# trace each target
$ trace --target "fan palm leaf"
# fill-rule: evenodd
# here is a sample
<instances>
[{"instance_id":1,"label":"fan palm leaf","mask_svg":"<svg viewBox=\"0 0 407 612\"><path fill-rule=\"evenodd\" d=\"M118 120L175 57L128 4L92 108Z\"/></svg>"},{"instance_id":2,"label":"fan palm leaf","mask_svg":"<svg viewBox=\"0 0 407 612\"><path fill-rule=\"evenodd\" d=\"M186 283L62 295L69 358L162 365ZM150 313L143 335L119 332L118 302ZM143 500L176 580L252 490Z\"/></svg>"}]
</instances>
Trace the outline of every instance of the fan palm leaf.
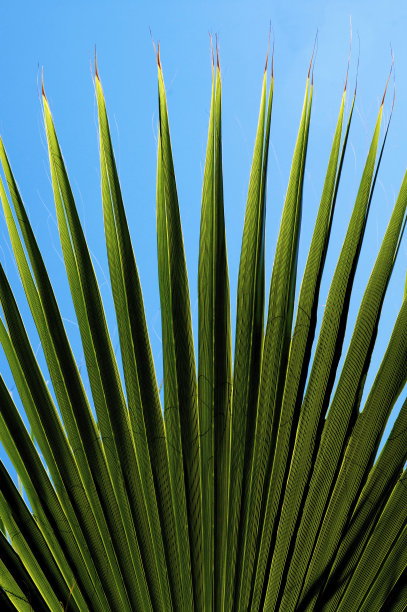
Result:
<instances>
[{"instance_id":1,"label":"fan palm leaf","mask_svg":"<svg viewBox=\"0 0 407 612\"><path fill-rule=\"evenodd\" d=\"M317 217L300 288L296 286L304 184L314 86L311 61L271 275L266 323L265 235L267 178L274 86L273 61L266 60L247 200L238 277L234 358L224 208L222 158L222 87L219 54L213 61L209 124L202 193L198 275L198 345L195 353L188 281L162 66L158 47L157 246L163 346L164 400L161 404L146 321L142 291L118 177L102 85L95 61L95 84L99 129L102 206L110 280L120 345L120 362L116 357L91 256L80 221L44 86L42 97L54 201L63 258L81 338L90 388L88 395L72 350L59 306L2 141L0 155L5 182L0 178L0 197L19 274L44 353L50 386L41 370L4 268L0 265L0 338L30 431L0 374L0 439L17 472L21 491L0 462L0 599L4 610L208 610L405 610L407 559L406 433L407 401L402 407L379 457L375 457L390 413L407 380L407 297L406 292L380 367L364 405L362 399L383 305L406 222L407 180L405 176L360 305L343 365L339 368L354 281L389 124L381 140L383 97L349 224L332 279L317 339L319 295L353 114L356 89L346 118L347 85L342 96Z\"/></svg>"}]
</instances>

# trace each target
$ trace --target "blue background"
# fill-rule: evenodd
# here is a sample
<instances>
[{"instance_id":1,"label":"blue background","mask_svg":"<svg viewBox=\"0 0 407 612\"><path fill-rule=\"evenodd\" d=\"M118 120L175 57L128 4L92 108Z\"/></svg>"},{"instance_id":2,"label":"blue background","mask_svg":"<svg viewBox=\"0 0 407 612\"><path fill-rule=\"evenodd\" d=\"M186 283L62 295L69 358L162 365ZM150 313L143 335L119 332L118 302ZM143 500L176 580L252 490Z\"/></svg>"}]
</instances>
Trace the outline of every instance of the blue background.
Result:
<instances>
[{"instance_id":1,"label":"blue background","mask_svg":"<svg viewBox=\"0 0 407 612\"><path fill-rule=\"evenodd\" d=\"M210 103L211 74L210 33L218 35L223 89L223 148L225 215L231 289L232 323L234 330L237 278L246 198L270 23L275 43L274 71L275 81L267 196L266 271L267 289L303 99L306 77L316 34L318 38L314 78L314 96L305 179L297 291L300 283L320 197L346 75L352 18L353 41L349 77L348 110L359 60L357 99L322 286L318 313L320 322L330 282L351 213L391 63L391 46L395 56L396 101L390 131L373 201L353 293L345 344L349 341L357 310L405 172L407 157L407 54L405 2L352 2L282 2L154 3L144 8L133 2L73 2L7 3L2 6L0 25L0 131L51 277L77 360L86 379L83 355L59 245L40 97L41 67L44 71L45 88L102 292L116 353L119 359L119 345L111 296L102 219L96 102L93 82L94 50L97 46L99 72L105 94L121 184L143 290L147 319L159 385L162 380L161 326L156 257L155 210L156 156L158 111L156 61L150 33L159 44L166 87L174 158L190 285L192 315L195 334L197 329L197 272L201 193ZM385 302L378 337L364 394L369 390L389 338L403 296L407 258L407 244L404 238ZM40 363L46 368L10 248L5 221L0 214L0 259L10 280ZM0 371L17 402L17 393L0 348ZM392 80L384 108L384 120L389 117L393 93Z\"/></svg>"}]
</instances>

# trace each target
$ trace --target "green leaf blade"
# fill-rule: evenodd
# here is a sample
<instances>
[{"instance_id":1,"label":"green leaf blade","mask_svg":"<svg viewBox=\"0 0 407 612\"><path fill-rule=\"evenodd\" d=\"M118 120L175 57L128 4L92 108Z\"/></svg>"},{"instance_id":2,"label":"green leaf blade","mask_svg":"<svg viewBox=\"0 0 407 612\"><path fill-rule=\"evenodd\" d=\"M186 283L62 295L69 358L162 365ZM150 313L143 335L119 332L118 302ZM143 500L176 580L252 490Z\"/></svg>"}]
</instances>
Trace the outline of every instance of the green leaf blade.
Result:
<instances>
[{"instance_id":1,"label":"green leaf blade","mask_svg":"<svg viewBox=\"0 0 407 612\"><path fill-rule=\"evenodd\" d=\"M243 476L245 463L249 460L250 449L256 417L260 359L262 347L264 300L262 277L262 254L259 249L264 229L264 218L261 202L261 185L266 107L266 87L267 71L265 70L263 81L259 115L247 200L238 278L235 351L233 382L230 455L228 530L226 568L225 599L221 609L231 610L234 595L236 566L238 550L238 537L244 481Z\"/></svg>"},{"instance_id":2,"label":"green leaf blade","mask_svg":"<svg viewBox=\"0 0 407 612\"><path fill-rule=\"evenodd\" d=\"M199 608L204 597L202 567L202 531L200 450L196 368L195 363L188 282L175 177L170 138L165 90L161 65L158 66L160 133L164 196L167 231L168 266L171 297L171 314L173 321L174 346L176 362L176 370L182 440L183 456L185 464L185 485L188 513L188 524L190 532L191 562L194 590L195 605Z\"/></svg>"}]
</instances>

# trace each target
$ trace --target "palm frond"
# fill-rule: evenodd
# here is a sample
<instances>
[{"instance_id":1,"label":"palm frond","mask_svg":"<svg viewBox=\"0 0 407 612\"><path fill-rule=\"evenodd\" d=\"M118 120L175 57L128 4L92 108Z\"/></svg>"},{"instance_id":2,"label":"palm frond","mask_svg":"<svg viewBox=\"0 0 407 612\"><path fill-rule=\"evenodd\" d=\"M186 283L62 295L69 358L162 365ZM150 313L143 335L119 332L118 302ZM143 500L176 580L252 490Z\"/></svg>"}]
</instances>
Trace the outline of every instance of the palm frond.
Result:
<instances>
[{"instance_id":1,"label":"palm frond","mask_svg":"<svg viewBox=\"0 0 407 612\"><path fill-rule=\"evenodd\" d=\"M302 216L307 206L303 194L314 87L309 70L271 276L265 323L265 234L268 156L273 125L274 72L267 87L268 61L264 71L243 231L238 279L234 361L224 206L222 147L222 84L219 54L213 63L208 135L203 179L198 270L198 346L194 347L189 288L162 65L158 48L157 247L163 345L164 403L160 400L138 271L117 171L101 78L95 65L95 85L99 130L102 208L111 286L120 344L120 359L116 358L90 251L82 228L44 86L42 98L53 193L64 264L81 337L91 394L87 394L54 291L2 141L0 155L5 181L0 180L0 196L16 264L44 354L50 385L41 369L5 271L0 264L0 341L19 395L17 405L0 375L0 439L18 475L20 491L0 462L0 599L3 610L143 611L320 610L404 610L407 605L407 499L406 494L407 400L403 405L380 455L376 456L389 416L407 381L407 296L406 291L387 348L365 403L362 399L384 302L405 227L407 203L406 173L368 282L341 367L350 302L370 208L390 123L380 139L384 97L378 114L354 206L331 283L317 339L316 335L320 288L343 174L356 90L346 119L346 85L342 96L314 230L300 287L297 270ZM28 420L30 433L19 410L20 404Z\"/></svg>"}]
</instances>

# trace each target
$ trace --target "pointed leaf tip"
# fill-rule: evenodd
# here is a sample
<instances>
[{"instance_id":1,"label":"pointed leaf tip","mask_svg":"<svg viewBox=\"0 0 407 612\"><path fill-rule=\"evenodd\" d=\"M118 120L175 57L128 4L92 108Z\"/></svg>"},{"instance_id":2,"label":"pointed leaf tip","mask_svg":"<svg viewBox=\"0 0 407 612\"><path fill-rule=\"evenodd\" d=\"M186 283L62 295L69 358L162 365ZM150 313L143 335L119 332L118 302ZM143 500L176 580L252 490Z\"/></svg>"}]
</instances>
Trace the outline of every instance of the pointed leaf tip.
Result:
<instances>
[{"instance_id":1,"label":"pointed leaf tip","mask_svg":"<svg viewBox=\"0 0 407 612\"><path fill-rule=\"evenodd\" d=\"M308 73L308 78L310 77L314 56L316 50L318 37L318 30L317 30L315 38L314 45L310 62Z\"/></svg>"},{"instance_id":2,"label":"pointed leaf tip","mask_svg":"<svg viewBox=\"0 0 407 612\"><path fill-rule=\"evenodd\" d=\"M273 80L274 74L274 45L275 41L273 36L272 58L271 67L271 77Z\"/></svg>"},{"instance_id":3,"label":"pointed leaf tip","mask_svg":"<svg viewBox=\"0 0 407 612\"><path fill-rule=\"evenodd\" d=\"M270 21L269 34L268 45L266 58L265 69L265 73L267 70L268 62L270 46L271 34L271 23ZM274 50L274 39L273 41L273 52Z\"/></svg>"},{"instance_id":4,"label":"pointed leaf tip","mask_svg":"<svg viewBox=\"0 0 407 612\"><path fill-rule=\"evenodd\" d=\"M156 48L152 34L151 28L149 25L149 30L154 50L156 57L158 68L162 69L161 68L160 53L160 45L159 41Z\"/></svg>"},{"instance_id":5,"label":"pointed leaf tip","mask_svg":"<svg viewBox=\"0 0 407 612\"><path fill-rule=\"evenodd\" d=\"M394 53L392 56L392 60L389 74L383 96L381 104L381 106L383 106L387 90L391 74L393 69L394 61Z\"/></svg>"},{"instance_id":6,"label":"pointed leaf tip","mask_svg":"<svg viewBox=\"0 0 407 612\"><path fill-rule=\"evenodd\" d=\"M41 73L41 84L42 92L42 96L46 99L45 91L44 86L43 70L43 66L42 68Z\"/></svg>"},{"instance_id":7,"label":"pointed leaf tip","mask_svg":"<svg viewBox=\"0 0 407 612\"><path fill-rule=\"evenodd\" d=\"M160 52L160 44L158 41L157 48L157 62L158 66L160 69L161 71L161 67Z\"/></svg>"},{"instance_id":8,"label":"pointed leaf tip","mask_svg":"<svg viewBox=\"0 0 407 612\"><path fill-rule=\"evenodd\" d=\"M95 77L99 80L100 80L99 77L98 72L97 59L96 44L95 46Z\"/></svg>"},{"instance_id":9,"label":"pointed leaf tip","mask_svg":"<svg viewBox=\"0 0 407 612\"><path fill-rule=\"evenodd\" d=\"M220 68L219 51L218 38L217 34L215 34L216 53L217 57L217 69L221 69Z\"/></svg>"},{"instance_id":10,"label":"pointed leaf tip","mask_svg":"<svg viewBox=\"0 0 407 612\"><path fill-rule=\"evenodd\" d=\"M213 70L214 68L214 58L213 41L212 36L210 32L209 32L211 48L212 62Z\"/></svg>"},{"instance_id":11,"label":"pointed leaf tip","mask_svg":"<svg viewBox=\"0 0 407 612\"><path fill-rule=\"evenodd\" d=\"M315 62L314 60L312 67L311 74L311 87L313 87L314 74Z\"/></svg>"}]
</instances>

